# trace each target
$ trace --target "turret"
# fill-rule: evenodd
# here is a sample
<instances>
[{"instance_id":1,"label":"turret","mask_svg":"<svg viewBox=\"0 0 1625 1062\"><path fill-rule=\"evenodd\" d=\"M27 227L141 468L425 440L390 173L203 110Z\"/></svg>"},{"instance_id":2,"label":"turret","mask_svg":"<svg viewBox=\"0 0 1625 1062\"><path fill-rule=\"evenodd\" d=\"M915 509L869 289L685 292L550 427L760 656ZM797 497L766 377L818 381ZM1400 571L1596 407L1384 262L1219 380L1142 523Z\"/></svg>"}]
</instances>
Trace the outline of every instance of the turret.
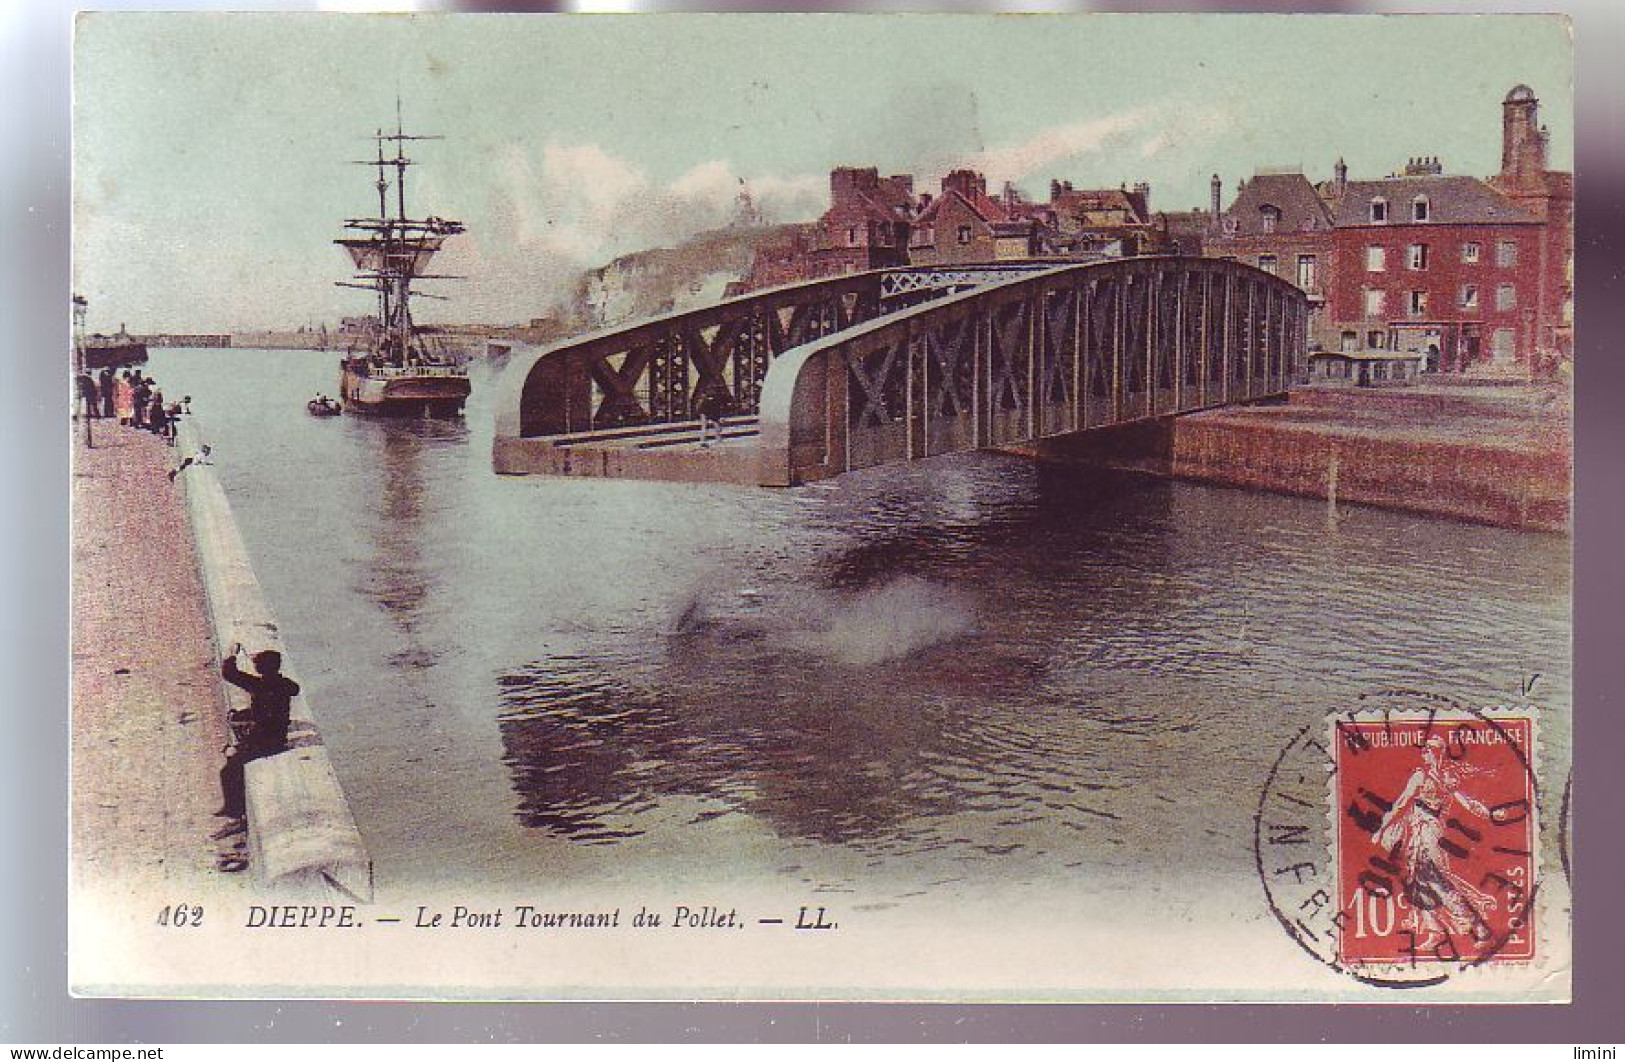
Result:
<instances>
[{"instance_id":1,"label":"turret","mask_svg":"<svg viewBox=\"0 0 1625 1062\"><path fill-rule=\"evenodd\" d=\"M1222 209L1221 203L1222 183L1220 176L1215 172L1210 179L1211 215L1216 224Z\"/></svg>"},{"instance_id":2,"label":"turret","mask_svg":"<svg viewBox=\"0 0 1625 1062\"><path fill-rule=\"evenodd\" d=\"M1503 100L1503 145L1501 178L1514 180L1533 178L1545 171L1547 160L1547 132L1538 124L1538 100L1528 85L1516 85Z\"/></svg>"}]
</instances>

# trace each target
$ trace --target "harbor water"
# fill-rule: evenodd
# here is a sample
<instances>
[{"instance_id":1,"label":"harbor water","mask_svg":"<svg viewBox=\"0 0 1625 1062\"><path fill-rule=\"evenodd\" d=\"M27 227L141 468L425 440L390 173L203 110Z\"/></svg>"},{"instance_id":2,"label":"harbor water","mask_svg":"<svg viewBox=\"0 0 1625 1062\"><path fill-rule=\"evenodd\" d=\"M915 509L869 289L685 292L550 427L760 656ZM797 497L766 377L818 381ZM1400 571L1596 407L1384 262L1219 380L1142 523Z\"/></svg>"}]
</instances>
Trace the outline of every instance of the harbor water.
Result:
<instances>
[{"instance_id":1,"label":"harbor water","mask_svg":"<svg viewBox=\"0 0 1625 1062\"><path fill-rule=\"evenodd\" d=\"M309 417L306 400L337 388L337 353L155 349L149 369L170 399L188 394L374 860L381 897L436 883L590 889L653 880L762 886L886 909L918 898L1050 890L1083 880L1159 888L1189 872L1240 882L1252 874L1252 818L1274 757L1300 729L1381 689L1419 688L1477 704L1515 704L1529 682L1542 712L1542 779L1554 794L1566 778L1569 743L1569 539L1314 501L1046 466L989 453L881 469L793 490L496 476L490 471L492 368L477 363L467 417L448 421Z\"/></svg>"}]
</instances>

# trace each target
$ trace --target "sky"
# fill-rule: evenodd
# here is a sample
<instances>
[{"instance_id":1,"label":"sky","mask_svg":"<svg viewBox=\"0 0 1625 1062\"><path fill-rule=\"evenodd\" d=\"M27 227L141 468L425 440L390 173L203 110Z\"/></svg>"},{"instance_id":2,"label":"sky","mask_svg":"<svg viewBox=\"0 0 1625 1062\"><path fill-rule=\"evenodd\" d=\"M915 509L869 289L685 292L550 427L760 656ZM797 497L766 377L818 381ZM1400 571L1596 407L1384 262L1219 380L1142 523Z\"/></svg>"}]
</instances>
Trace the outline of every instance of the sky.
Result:
<instances>
[{"instance_id":1,"label":"sky","mask_svg":"<svg viewBox=\"0 0 1625 1062\"><path fill-rule=\"evenodd\" d=\"M1565 19L1541 16L929 15L398 15L99 12L78 17L74 55L75 289L89 297L91 328L157 332L327 324L372 310L370 294L333 285L348 276L348 259L333 243L345 219L377 210L371 170L349 164L370 156L373 129L393 124L398 90L408 131L446 136L413 146L409 210L464 221L468 233L449 241L436 269L467 278L437 284L450 301L414 304L419 320L517 323L549 312L581 270L729 222L743 186L770 222L813 220L828 204L828 169L844 164L915 174L917 191L935 191L942 172L966 164L1043 199L1053 176L1086 188L1149 182L1153 209L1206 207L1210 174L1223 177L1227 203L1237 181L1264 167L1301 165L1312 181L1326 178L1340 155L1355 179L1384 177L1416 155L1438 155L1448 172L1486 176L1499 170L1501 99L1518 82L1533 87L1551 135L1551 167L1573 168L1572 49Z\"/></svg>"}]
</instances>

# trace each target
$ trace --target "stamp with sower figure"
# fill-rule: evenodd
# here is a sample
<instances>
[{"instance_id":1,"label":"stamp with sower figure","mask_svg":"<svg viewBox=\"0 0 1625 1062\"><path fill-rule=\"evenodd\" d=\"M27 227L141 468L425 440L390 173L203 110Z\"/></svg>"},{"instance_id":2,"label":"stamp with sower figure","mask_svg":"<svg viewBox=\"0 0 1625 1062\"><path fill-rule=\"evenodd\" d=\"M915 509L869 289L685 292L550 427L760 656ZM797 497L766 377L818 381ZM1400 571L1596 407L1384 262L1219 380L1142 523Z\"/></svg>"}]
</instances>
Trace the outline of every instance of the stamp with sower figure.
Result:
<instances>
[{"instance_id":1,"label":"stamp with sower figure","mask_svg":"<svg viewBox=\"0 0 1625 1062\"><path fill-rule=\"evenodd\" d=\"M1538 956L1534 913L1538 870L1537 788L1534 771L1535 709L1479 711L1441 699L1408 695L1384 698L1384 707L1336 716L1326 728L1307 727L1281 752L1261 799L1254 840L1259 872L1272 912L1295 940L1314 957L1363 982L1390 987L1435 985L1468 968L1528 963Z\"/></svg>"}]
</instances>

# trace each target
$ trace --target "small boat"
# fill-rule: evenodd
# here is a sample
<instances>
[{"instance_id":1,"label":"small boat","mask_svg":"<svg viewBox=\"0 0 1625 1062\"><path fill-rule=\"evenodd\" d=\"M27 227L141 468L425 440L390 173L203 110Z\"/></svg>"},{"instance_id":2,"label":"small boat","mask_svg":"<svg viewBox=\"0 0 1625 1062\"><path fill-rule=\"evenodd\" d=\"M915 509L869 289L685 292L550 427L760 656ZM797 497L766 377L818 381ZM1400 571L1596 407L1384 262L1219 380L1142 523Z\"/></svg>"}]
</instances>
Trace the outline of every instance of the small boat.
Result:
<instances>
[{"instance_id":1,"label":"small boat","mask_svg":"<svg viewBox=\"0 0 1625 1062\"><path fill-rule=\"evenodd\" d=\"M343 411L342 406L337 402L323 395L312 399L307 404L307 411L310 415L320 417L327 417L340 415Z\"/></svg>"}]
</instances>

